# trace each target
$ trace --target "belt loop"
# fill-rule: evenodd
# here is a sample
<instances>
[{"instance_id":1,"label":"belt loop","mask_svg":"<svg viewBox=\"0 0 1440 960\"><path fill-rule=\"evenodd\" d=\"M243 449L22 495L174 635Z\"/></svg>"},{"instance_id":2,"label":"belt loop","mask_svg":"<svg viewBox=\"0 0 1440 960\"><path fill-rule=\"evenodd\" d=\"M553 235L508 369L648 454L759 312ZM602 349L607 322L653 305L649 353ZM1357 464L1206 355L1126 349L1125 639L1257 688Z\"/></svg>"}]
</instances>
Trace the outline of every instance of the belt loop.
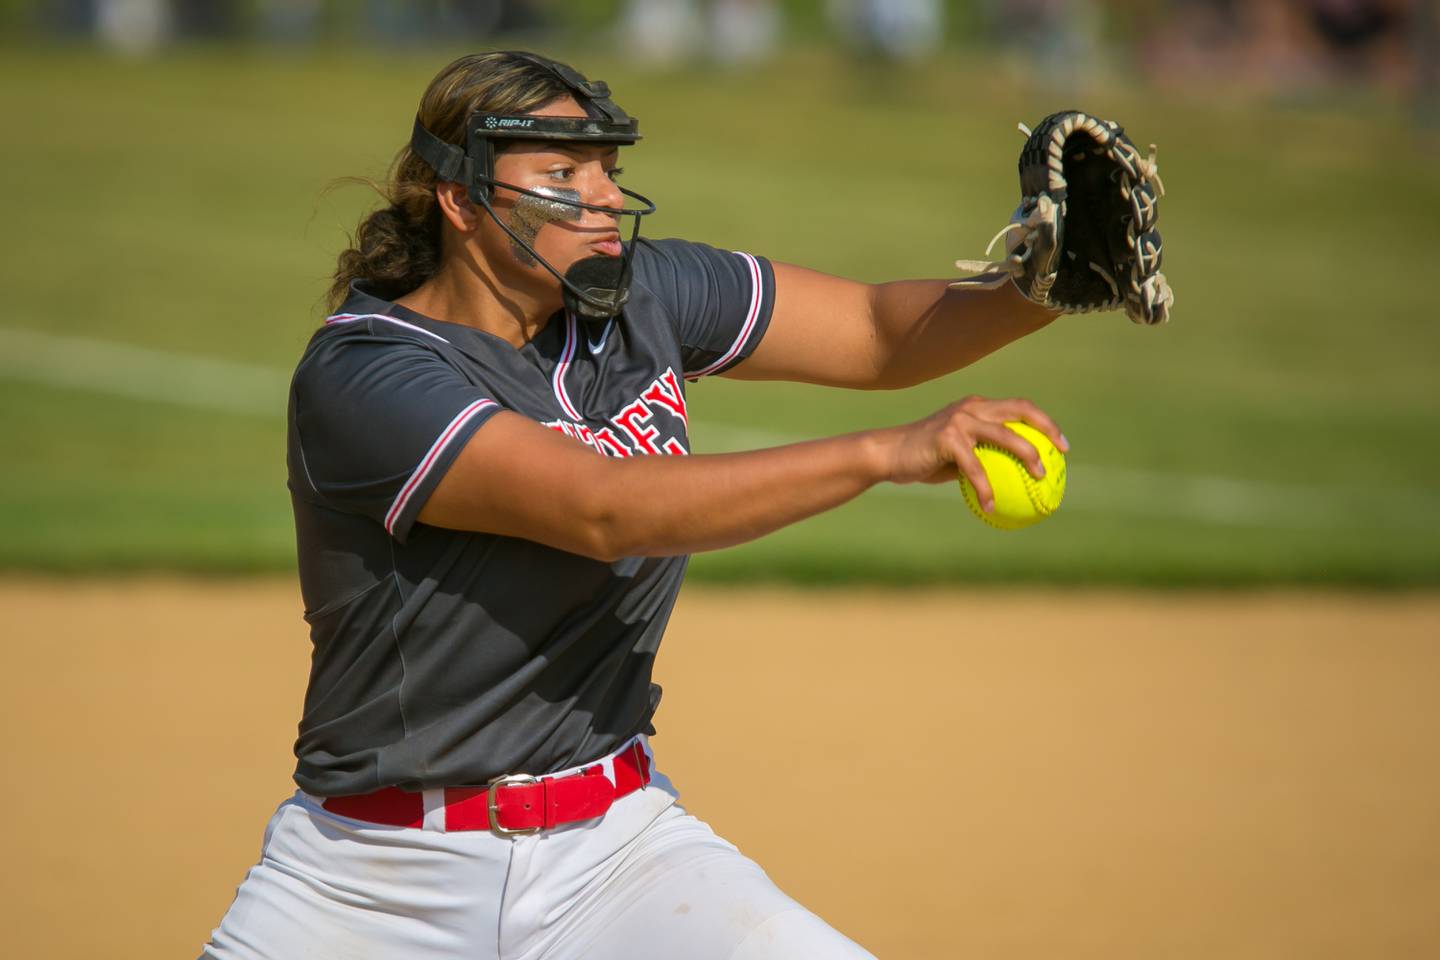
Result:
<instances>
[{"instance_id":1,"label":"belt loop","mask_svg":"<svg viewBox=\"0 0 1440 960\"><path fill-rule=\"evenodd\" d=\"M553 828L557 825L558 798L552 794L553 777L542 777L539 781L541 792L540 801L542 809L542 829L548 830Z\"/></svg>"},{"instance_id":2,"label":"belt loop","mask_svg":"<svg viewBox=\"0 0 1440 960\"><path fill-rule=\"evenodd\" d=\"M442 787L434 789L427 789L422 792L423 810L423 817L422 828L427 831L438 832L446 832L447 828L446 818L445 791Z\"/></svg>"}]
</instances>

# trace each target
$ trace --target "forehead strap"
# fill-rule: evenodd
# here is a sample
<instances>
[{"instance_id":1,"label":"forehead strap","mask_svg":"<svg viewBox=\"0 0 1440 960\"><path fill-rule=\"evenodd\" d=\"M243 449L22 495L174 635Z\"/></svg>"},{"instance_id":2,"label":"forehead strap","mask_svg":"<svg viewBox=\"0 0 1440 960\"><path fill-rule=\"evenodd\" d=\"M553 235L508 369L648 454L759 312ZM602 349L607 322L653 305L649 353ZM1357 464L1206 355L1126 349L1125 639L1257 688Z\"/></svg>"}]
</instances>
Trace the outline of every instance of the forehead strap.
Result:
<instances>
[{"instance_id":1,"label":"forehead strap","mask_svg":"<svg viewBox=\"0 0 1440 960\"><path fill-rule=\"evenodd\" d=\"M524 60L547 71L565 85L590 116L616 123L624 123L632 120L611 98L611 91L605 81L591 81L567 65L527 51L503 51L507 56Z\"/></svg>"},{"instance_id":2,"label":"forehead strap","mask_svg":"<svg viewBox=\"0 0 1440 960\"><path fill-rule=\"evenodd\" d=\"M505 55L526 61L548 72L566 86L585 110L587 117L544 117L478 112L468 118L466 126L466 146L462 148L441 139L425 128L418 115L412 129L411 148L434 169L441 180L480 186L493 179L494 149L492 139L524 139L605 143L630 145L641 139L637 120L627 114L611 99L608 85L602 81L591 81L566 65L526 51L504 51Z\"/></svg>"}]
</instances>

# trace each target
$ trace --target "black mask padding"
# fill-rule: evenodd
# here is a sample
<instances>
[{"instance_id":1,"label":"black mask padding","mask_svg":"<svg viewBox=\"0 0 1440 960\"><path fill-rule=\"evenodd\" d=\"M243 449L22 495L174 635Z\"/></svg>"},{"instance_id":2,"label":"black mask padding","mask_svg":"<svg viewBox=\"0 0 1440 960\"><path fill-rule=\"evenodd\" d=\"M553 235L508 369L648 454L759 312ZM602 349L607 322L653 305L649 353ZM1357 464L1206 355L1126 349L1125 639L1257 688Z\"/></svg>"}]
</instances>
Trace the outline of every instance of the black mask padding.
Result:
<instances>
[{"instance_id":1,"label":"black mask padding","mask_svg":"<svg viewBox=\"0 0 1440 960\"><path fill-rule=\"evenodd\" d=\"M628 298L628 262L624 257L592 256L578 261L566 271L563 296L567 310L587 320L607 320L620 312ZM587 297L583 300L571 292L571 285Z\"/></svg>"}]
</instances>

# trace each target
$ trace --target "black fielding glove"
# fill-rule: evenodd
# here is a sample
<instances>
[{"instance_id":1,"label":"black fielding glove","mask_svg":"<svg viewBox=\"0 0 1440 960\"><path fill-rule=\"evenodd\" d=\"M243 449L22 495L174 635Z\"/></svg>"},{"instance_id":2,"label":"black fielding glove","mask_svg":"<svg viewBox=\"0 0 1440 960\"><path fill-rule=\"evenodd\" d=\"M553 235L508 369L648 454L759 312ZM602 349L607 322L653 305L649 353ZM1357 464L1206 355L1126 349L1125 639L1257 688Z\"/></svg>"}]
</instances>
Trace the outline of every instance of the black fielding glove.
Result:
<instances>
[{"instance_id":1,"label":"black fielding glove","mask_svg":"<svg viewBox=\"0 0 1440 960\"><path fill-rule=\"evenodd\" d=\"M1162 240L1156 228L1159 198L1164 195L1153 144L1148 157L1141 156L1118 124L1078 111L1061 111L1044 118L1032 131L1019 125L1028 138L1019 158L1021 202L1010 223L991 242L986 255L1001 237L1007 237L1007 257L997 261L959 260L956 267L978 273L953 285L996 286L1011 279L1024 296L1039 304L1068 313L1123 309L1134 323L1152 325L1167 322L1175 298L1161 270Z\"/></svg>"}]
</instances>

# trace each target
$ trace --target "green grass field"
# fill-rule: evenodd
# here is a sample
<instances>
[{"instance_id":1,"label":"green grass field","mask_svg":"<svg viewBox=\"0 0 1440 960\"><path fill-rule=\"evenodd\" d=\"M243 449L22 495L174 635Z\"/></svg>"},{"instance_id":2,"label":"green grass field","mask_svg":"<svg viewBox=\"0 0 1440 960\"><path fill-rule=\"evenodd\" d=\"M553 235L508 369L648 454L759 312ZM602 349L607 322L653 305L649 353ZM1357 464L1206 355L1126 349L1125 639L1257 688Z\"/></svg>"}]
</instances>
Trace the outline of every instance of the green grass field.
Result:
<instances>
[{"instance_id":1,"label":"green grass field","mask_svg":"<svg viewBox=\"0 0 1440 960\"><path fill-rule=\"evenodd\" d=\"M1205 583L1330 582L1431 585L1440 580L1440 391L1435 387L1440 344L1428 283L1440 245L1440 151L1414 140L1403 112L1383 105L1276 107L1151 96L1132 86L1088 94L1079 105L1123 120L1139 142L1161 143L1167 271L1180 299L1170 327L1140 330L1118 315L1072 317L972 368L908 392L871 394L717 381L692 387L693 439L698 452L735 449L914 419L967 392L1029 395L1060 418L1073 445L1066 507L1051 521L1019 534L997 534L970 518L956 490L880 488L846 507L743 548L696 559L694 575L711 579ZM406 135L420 89L449 55L355 52L298 57L230 50L195 50L142 64L72 52L4 50L0 65L7 190L0 329L1 568L236 571L284 568L294 563L282 453L284 379L322 313L320 298L345 233L373 198L362 188L325 189L340 175L379 175ZM948 63L883 75L824 54L799 52L756 71L642 74L617 61L577 56L581 68L609 80L648 138L625 157L627 183L661 203L647 234L688 237L864 279L951 275L953 258L975 256L1015 203L1016 120L1031 122L1076 98L1017 85L984 63Z\"/></svg>"}]
</instances>

